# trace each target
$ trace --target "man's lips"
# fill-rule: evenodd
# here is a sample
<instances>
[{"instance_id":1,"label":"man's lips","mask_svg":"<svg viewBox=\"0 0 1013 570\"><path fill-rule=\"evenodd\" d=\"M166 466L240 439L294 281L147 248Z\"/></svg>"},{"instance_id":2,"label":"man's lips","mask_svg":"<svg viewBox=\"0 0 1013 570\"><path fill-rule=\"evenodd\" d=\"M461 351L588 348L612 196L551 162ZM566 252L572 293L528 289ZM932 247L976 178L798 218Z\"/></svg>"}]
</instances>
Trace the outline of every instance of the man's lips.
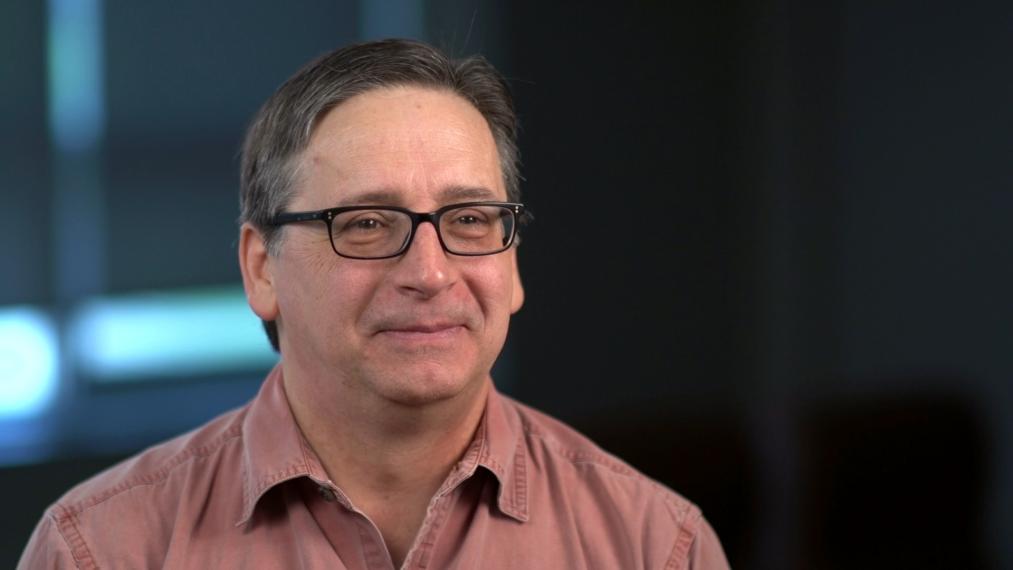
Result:
<instances>
[{"instance_id":1,"label":"man's lips","mask_svg":"<svg viewBox=\"0 0 1013 570\"><path fill-rule=\"evenodd\" d=\"M465 325L450 323L440 324L422 324L404 325L392 328L381 329L377 334L378 337L401 343L405 342L409 343L454 342L458 335L466 329Z\"/></svg>"},{"instance_id":2,"label":"man's lips","mask_svg":"<svg viewBox=\"0 0 1013 570\"><path fill-rule=\"evenodd\" d=\"M383 328L378 332L395 333L406 333L429 334L435 334L465 327L464 323L441 323L423 324L409 324L389 326Z\"/></svg>"},{"instance_id":3,"label":"man's lips","mask_svg":"<svg viewBox=\"0 0 1013 570\"><path fill-rule=\"evenodd\" d=\"M369 319L368 329L374 334L388 333L395 334L407 334L428 335L445 334L449 332L460 332L460 330L477 330L480 321L464 309L451 309L438 313L422 314L407 312L390 314Z\"/></svg>"},{"instance_id":4,"label":"man's lips","mask_svg":"<svg viewBox=\"0 0 1013 570\"><path fill-rule=\"evenodd\" d=\"M464 323L444 322L436 323L392 323L384 328L384 330L394 331L415 332L435 332L455 327L464 326Z\"/></svg>"}]
</instances>

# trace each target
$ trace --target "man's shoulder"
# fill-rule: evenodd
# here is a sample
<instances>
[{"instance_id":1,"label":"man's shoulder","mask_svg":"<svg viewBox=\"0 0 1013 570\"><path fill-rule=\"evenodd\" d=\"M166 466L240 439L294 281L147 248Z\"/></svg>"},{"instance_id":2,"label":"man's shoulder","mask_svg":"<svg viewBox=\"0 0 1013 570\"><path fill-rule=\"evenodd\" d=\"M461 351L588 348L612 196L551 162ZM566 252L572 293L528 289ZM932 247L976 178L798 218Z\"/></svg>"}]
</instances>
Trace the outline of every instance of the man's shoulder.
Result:
<instances>
[{"instance_id":1,"label":"man's shoulder","mask_svg":"<svg viewBox=\"0 0 1013 570\"><path fill-rule=\"evenodd\" d=\"M624 499L636 502L654 502L660 500L668 504L675 519L684 519L688 516L699 515L699 509L691 502L670 488L646 475L623 460L602 448L588 437L566 423L530 406L505 397L506 405L516 413L522 427L527 450L536 464L551 465L545 472L565 477L580 485L591 487L591 491L619 495Z\"/></svg>"},{"instance_id":2,"label":"man's shoulder","mask_svg":"<svg viewBox=\"0 0 1013 570\"><path fill-rule=\"evenodd\" d=\"M244 449L242 439L244 419L248 408L243 407L224 414L194 430L154 446L92 477L72 488L47 509L30 539L18 568L53 567L96 568L114 563L120 567L151 567L151 561L164 559L167 547L179 519L199 513L203 516L226 514L235 522L239 515L239 509L214 508L219 501L210 491L214 488L235 488L240 481Z\"/></svg>"},{"instance_id":3,"label":"man's shoulder","mask_svg":"<svg viewBox=\"0 0 1013 570\"><path fill-rule=\"evenodd\" d=\"M241 454L242 423L247 410L245 406L225 413L193 430L153 446L93 476L69 490L49 509L52 516L75 516L102 505L112 505L120 495L134 495L131 503L138 504L158 500L160 495L171 494L181 486L186 486L185 480L213 479L223 454Z\"/></svg>"},{"instance_id":4,"label":"man's shoulder","mask_svg":"<svg viewBox=\"0 0 1013 570\"><path fill-rule=\"evenodd\" d=\"M566 528L573 527L578 536L594 536L596 552L605 567L634 567L637 559L648 567L684 568L689 567L727 568L718 539L696 505L663 484L651 478L602 448L572 427L536 409L506 398L505 407L519 422L526 460L522 462L525 500L532 510L531 520L541 519L555 521L549 526L561 528L558 540L565 540Z\"/></svg>"}]
</instances>

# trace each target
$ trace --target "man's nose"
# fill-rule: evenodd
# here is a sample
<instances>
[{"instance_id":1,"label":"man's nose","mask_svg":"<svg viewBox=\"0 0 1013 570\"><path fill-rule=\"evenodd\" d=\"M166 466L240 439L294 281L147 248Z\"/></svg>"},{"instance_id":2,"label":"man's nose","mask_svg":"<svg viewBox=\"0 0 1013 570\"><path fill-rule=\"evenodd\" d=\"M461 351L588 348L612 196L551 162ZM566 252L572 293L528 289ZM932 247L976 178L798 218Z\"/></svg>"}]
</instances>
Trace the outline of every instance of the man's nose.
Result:
<instances>
[{"instance_id":1,"label":"man's nose","mask_svg":"<svg viewBox=\"0 0 1013 570\"><path fill-rule=\"evenodd\" d=\"M435 296L453 284L457 277L455 267L442 247L435 227L432 223L422 222L417 228L412 242L396 264L395 273L396 285L404 292L424 298L429 298Z\"/></svg>"}]
</instances>

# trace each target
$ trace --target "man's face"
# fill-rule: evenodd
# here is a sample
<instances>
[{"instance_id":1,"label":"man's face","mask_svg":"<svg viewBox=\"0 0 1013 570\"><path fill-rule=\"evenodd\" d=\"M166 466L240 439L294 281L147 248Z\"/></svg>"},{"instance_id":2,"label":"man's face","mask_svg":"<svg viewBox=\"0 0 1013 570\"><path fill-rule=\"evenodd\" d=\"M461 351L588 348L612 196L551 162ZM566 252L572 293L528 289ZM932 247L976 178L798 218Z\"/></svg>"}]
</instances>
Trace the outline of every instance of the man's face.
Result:
<instances>
[{"instance_id":1,"label":"man's face","mask_svg":"<svg viewBox=\"0 0 1013 570\"><path fill-rule=\"evenodd\" d=\"M268 259L273 302L254 306L262 318L278 317L283 361L324 383L337 382L363 393L413 406L448 398L484 381L504 342L510 316L523 303L514 250L482 257L460 257L443 252L432 224L421 224L409 249L399 257L381 260L353 260L334 255L323 223L304 223L287 226L277 256ZM296 182L297 192L287 211L303 211L350 205L394 205L425 213L455 202L506 199L495 142L483 116L469 103L453 93L415 87L376 90L354 97L327 113L317 126L302 159Z\"/></svg>"}]
</instances>

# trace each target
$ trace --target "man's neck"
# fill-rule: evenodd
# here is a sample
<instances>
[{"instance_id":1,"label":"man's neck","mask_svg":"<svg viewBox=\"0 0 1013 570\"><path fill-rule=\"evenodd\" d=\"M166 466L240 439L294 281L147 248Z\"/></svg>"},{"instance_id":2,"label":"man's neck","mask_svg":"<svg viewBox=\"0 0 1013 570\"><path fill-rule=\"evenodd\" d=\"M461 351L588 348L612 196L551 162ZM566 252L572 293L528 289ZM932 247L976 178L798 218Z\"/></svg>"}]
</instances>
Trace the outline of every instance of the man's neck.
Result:
<instances>
[{"instance_id":1,"label":"man's neck","mask_svg":"<svg viewBox=\"0 0 1013 570\"><path fill-rule=\"evenodd\" d=\"M380 399L357 391L334 381L313 382L304 377L294 378L301 371L285 368L285 388L295 419L332 480L380 529L396 562L404 556L422 521L429 502L469 446L483 413L491 381L487 378L470 383L465 390L451 398L419 405L411 405ZM333 388L334 394L320 393Z\"/></svg>"},{"instance_id":2,"label":"man's neck","mask_svg":"<svg viewBox=\"0 0 1013 570\"><path fill-rule=\"evenodd\" d=\"M340 418L341 413L333 409L323 418L309 410L294 413L299 424L331 479L353 498L362 493L386 495L406 490L430 489L429 496L433 494L470 444L483 413L488 388L486 383L476 394L462 394L460 400L440 402L420 408L393 405L385 412L369 412L360 418L353 413Z\"/></svg>"}]
</instances>

